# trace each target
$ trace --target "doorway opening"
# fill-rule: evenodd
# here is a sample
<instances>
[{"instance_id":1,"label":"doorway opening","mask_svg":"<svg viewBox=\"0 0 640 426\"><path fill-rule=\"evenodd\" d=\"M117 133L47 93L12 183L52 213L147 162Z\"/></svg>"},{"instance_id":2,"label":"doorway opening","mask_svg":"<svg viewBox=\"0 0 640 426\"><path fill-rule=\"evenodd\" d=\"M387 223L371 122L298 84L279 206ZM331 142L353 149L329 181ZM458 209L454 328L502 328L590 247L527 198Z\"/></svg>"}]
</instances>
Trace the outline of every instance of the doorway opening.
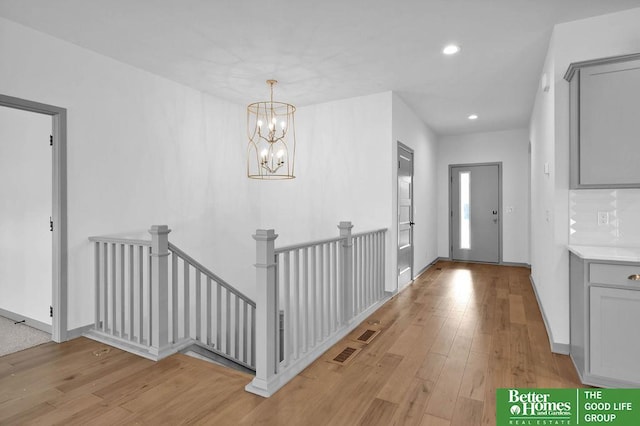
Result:
<instances>
[{"instance_id":1,"label":"doorway opening","mask_svg":"<svg viewBox=\"0 0 640 426\"><path fill-rule=\"evenodd\" d=\"M48 217L43 218L43 224L51 234L50 267L50 278L51 303L49 311L51 322L51 337L53 341L60 342L67 340L67 203L66 166L66 109L54 106L4 95L0 95L0 106L44 115L51 117L51 128L50 137L42 142L51 150L51 178L50 183L51 211ZM28 317L15 318L19 321L24 320L27 325L37 328L44 322L35 321ZM9 228L12 223L4 223ZM21 166L28 168L28 163Z\"/></svg>"},{"instance_id":2,"label":"doorway opening","mask_svg":"<svg viewBox=\"0 0 640 426\"><path fill-rule=\"evenodd\" d=\"M502 263L502 163L479 163L475 164L449 165L450 197L450 219L449 223L450 249L450 259L455 260L489 263Z\"/></svg>"},{"instance_id":3,"label":"doorway opening","mask_svg":"<svg viewBox=\"0 0 640 426\"><path fill-rule=\"evenodd\" d=\"M413 280L413 224L413 150L398 141L397 152L398 163L397 186L397 211L398 225L397 258L398 288L402 288Z\"/></svg>"}]
</instances>

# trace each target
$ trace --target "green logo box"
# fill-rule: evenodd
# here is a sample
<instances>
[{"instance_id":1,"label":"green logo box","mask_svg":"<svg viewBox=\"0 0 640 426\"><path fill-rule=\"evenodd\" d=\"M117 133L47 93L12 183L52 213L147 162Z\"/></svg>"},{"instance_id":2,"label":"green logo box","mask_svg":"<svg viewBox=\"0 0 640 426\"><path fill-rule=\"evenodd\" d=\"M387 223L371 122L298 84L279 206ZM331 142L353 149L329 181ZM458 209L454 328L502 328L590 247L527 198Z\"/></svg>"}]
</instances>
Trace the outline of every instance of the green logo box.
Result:
<instances>
[{"instance_id":1,"label":"green logo box","mask_svg":"<svg viewBox=\"0 0 640 426\"><path fill-rule=\"evenodd\" d=\"M496 390L496 426L503 426L598 425L627 426L640 426L640 389L543 389L501 388Z\"/></svg>"}]
</instances>

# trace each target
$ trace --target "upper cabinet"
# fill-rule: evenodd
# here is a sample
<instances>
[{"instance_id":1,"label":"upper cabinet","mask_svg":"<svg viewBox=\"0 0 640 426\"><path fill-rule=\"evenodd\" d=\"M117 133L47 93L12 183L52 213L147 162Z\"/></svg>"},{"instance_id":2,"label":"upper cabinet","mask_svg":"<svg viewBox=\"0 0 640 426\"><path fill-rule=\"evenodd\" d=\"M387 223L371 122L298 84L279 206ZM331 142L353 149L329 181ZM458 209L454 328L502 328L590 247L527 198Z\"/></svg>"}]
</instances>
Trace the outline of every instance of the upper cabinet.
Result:
<instances>
[{"instance_id":1,"label":"upper cabinet","mask_svg":"<svg viewBox=\"0 0 640 426\"><path fill-rule=\"evenodd\" d=\"M640 54L580 62L571 64L564 77L570 84L571 188L619 188L640 187Z\"/></svg>"}]
</instances>

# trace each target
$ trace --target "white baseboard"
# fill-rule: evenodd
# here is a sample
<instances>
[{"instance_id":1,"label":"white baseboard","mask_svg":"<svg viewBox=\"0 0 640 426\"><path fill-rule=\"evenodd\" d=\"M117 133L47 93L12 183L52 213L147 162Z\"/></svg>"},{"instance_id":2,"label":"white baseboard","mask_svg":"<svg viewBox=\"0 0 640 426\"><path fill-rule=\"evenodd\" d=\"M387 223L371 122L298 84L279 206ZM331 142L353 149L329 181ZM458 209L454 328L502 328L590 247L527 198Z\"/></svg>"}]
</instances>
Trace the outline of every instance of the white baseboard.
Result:
<instances>
[{"instance_id":1,"label":"white baseboard","mask_svg":"<svg viewBox=\"0 0 640 426\"><path fill-rule=\"evenodd\" d=\"M72 340L74 339L82 336L89 332L93 327L93 324L89 324L84 326L83 326L70 330L67 331L67 340Z\"/></svg>"},{"instance_id":2,"label":"white baseboard","mask_svg":"<svg viewBox=\"0 0 640 426\"><path fill-rule=\"evenodd\" d=\"M515 262L501 262L497 264L493 263L488 263L500 266L509 266L522 267L531 268L531 265L527 263ZM457 260L453 260L449 257L439 257L433 261L435 262L431 263L433 264L439 261L456 262L458 262ZM477 262L466 260L460 260L459 262L470 263L487 264L486 262Z\"/></svg>"},{"instance_id":3,"label":"white baseboard","mask_svg":"<svg viewBox=\"0 0 640 426\"><path fill-rule=\"evenodd\" d=\"M531 268L531 265L527 263L515 262L502 262L498 265L503 266L509 266L520 267Z\"/></svg>"},{"instance_id":4,"label":"white baseboard","mask_svg":"<svg viewBox=\"0 0 640 426\"><path fill-rule=\"evenodd\" d=\"M529 278L534 291L539 308L543 318L544 325L548 335L551 351L555 353L566 355L570 354L570 344L566 343L562 343L556 342L554 338L543 306L541 303L534 280L530 274Z\"/></svg>"},{"instance_id":5,"label":"white baseboard","mask_svg":"<svg viewBox=\"0 0 640 426\"><path fill-rule=\"evenodd\" d=\"M398 290L394 292L386 292L395 296L395 295L399 294L409 287L413 284L414 280L412 280L408 282L403 286L398 288Z\"/></svg>"},{"instance_id":6,"label":"white baseboard","mask_svg":"<svg viewBox=\"0 0 640 426\"><path fill-rule=\"evenodd\" d=\"M419 271L413 278L413 280L417 280L416 279L425 272L436 263L441 258L436 258L433 260Z\"/></svg>"},{"instance_id":7,"label":"white baseboard","mask_svg":"<svg viewBox=\"0 0 640 426\"><path fill-rule=\"evenodd\" d=\"M0 315L16 322L24 322L24 324L44 332L51 334L52 332L52 326L37 320L26 317L20 314L5 310L0 308Z\"/></svg>"},{"instance_id":8,"label":"white baseboard","mask_svg":"<svg viewBox=\"0 0 640 426\"><path fill-rule=\"evenodd\" d=\"M189 338L170 344L166 347L160 349L159 351L152 347L134 342L121 339L95 329L91 329L83 335L86 337L114 347L154 361L158 361L169 356L179 352L193 343L193 340Z\"/></svg>"}]
</instances>

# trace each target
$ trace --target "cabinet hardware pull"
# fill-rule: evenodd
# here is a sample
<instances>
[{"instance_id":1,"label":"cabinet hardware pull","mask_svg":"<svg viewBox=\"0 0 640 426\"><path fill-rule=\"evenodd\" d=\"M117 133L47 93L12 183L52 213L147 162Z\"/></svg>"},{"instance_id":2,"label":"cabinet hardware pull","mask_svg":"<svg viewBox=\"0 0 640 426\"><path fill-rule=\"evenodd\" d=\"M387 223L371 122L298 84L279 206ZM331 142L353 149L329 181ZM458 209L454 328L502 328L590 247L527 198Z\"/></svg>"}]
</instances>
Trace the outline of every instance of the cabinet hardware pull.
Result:
<instances>
[{"instance_id":1,"label":"cabinet hardware pull","mask_svg":"<svg viewBox=\"0 0 640 426\"><path fill-rule=\"evenodd\" d=\"M634 281L640 281L640 274L633 274L629 276L628 279Z\"/></svg>"}]
</instances>

